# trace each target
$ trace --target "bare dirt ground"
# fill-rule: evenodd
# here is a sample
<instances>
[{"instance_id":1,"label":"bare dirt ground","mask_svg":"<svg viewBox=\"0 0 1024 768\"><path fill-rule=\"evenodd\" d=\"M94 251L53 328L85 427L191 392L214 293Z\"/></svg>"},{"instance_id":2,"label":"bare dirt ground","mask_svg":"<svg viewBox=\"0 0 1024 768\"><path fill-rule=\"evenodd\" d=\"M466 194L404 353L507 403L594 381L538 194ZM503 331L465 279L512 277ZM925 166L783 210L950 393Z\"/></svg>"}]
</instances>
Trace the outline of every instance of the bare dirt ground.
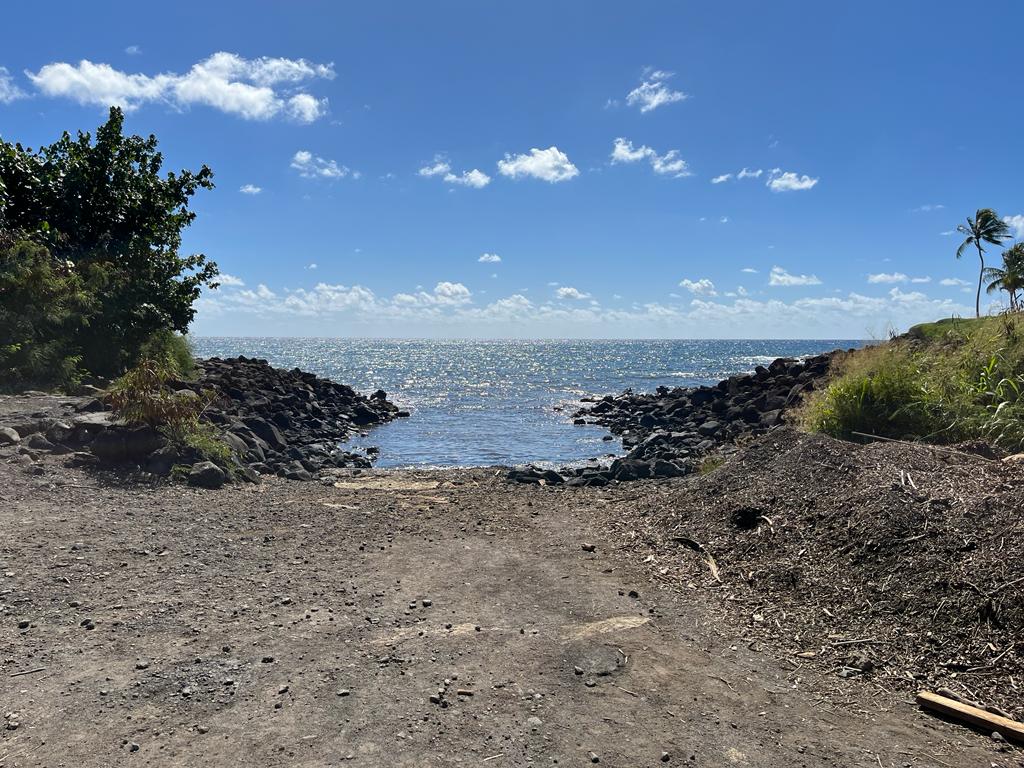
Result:
<instances>
[{"instance_id":1,"label":"bare dirt ground","mask_svg":"<svg viewBox=\"0 0 1024 768\"><path fill-rule=\"evenodd\" d=\"M888 699L742 638L684 586L649 578L645 566L617 544L607 523L654 483L604 488L548 488L508 484L494 470L370 473L337 477L337 485L277 480L213 492L180 487L126 488L43 457L37 475L7 449L0 468L0 766L448 766L601 765L618 766L1018 766L1018 753L973 732L923 715L901 694Z\"/></svg>"}]
</instances>

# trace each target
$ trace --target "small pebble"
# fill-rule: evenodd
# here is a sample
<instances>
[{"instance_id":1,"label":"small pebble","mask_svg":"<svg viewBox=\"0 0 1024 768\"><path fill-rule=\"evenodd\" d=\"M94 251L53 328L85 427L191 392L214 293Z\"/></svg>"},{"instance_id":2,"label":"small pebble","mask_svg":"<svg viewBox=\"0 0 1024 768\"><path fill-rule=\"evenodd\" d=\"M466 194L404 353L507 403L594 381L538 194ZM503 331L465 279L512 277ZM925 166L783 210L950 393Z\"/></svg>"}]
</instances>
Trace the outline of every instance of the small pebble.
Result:
<instances>
[{"instance_id":1,"label":"small pebble","mask_svg":"<svg viewBox=\"0 0 1024 768\"><path fill-rule=\"evenodd\" d=\"M583 552L594 552L596 549L596 545L589 543L584 543L580 545Z\"/></svg>"},{"instance_id":2,"label":"small pebble","mask_svg":"<svg viewBox=\"0 0 1024 768\"><path fill-rule=\"evenodd\" d=\"M337 692L337 696L342 697L346 697L350 695L350 691L347 689L341 689Z\"/></svg>"},{"instance_id":3,"label":"small pebble","mask_svg":"<svg viewBox=\"0 0 1024 768\"><path fill-rule=\"evenodd\" d=\"M663 751L660 758L662 763L663 762L669 762L671 758L670 753L668 752Z\"/></svg>"},{"instance_id":4,"label":"small pebble","mask_svg":"<svg viewBox=\"0 0 1024 768\"><path fill-rule=\"evenodd\" d=\"M591 763L599 763L600 759L598 755L592 751L587 754Z\"/></svg>"}]
</instances>

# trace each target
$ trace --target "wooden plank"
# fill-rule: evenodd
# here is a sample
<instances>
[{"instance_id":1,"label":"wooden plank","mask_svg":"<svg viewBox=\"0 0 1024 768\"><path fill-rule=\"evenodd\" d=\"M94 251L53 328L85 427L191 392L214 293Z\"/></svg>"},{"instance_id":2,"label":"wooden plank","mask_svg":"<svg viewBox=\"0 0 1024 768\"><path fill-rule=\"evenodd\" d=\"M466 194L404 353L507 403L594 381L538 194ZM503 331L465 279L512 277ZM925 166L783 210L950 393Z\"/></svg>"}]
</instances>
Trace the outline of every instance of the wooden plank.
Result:
<instances>
[{"instance_id":1,"label":"wooden plank","mask_svg":"<svg viewBox=\"0 0 1024 768\"><path fill-rule=\"evenodd\" d=\"M1020 742L1024 742L1024 723L993 714L984 710L931 692L921 691L916 695L916 700L922 707L970 724L982 729L989 733L997 731L1006 738Z\"/></svg>"}]
</instances>

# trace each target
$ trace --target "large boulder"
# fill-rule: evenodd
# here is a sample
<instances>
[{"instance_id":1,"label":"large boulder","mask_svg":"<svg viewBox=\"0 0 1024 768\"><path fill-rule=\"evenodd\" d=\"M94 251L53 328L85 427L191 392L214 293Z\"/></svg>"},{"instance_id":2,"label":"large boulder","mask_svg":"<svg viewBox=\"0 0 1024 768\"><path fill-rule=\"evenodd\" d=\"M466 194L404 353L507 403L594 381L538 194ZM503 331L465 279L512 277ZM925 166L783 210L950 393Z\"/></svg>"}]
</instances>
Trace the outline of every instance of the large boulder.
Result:
<instances>
[{"instance_id":1,"label":"large boulder","mask_svg":"<svg viewBox=\"0 0 1024 768\"><path fill-rule=\"evenodd\" d=\"M210 489L217 489L223 486L227 480L227 476L226 472L214 463L210 461L203 461L193 465L188 475L188 484L195 487Z\"/></svg>"},{"instance_id":2,"label":"large boulder","mask_svg":"<svg viewBox=\"0 0 1024 768\"><path fill-rule=\"evenodd\" d=\"M10 427L0 426L0 445L15 444L21 442L21 436L18 431Z\"/></svg>"},{"instance_id":3,"label":"large boulder","mask_svg":"<svg viewBox=\"0 0 1024 768\"><path fill-rule=\"evenodd\" d=\"M249 429L253 433L272 447L276 449L280 449L285 447L286 443L277 427L262 417L254 416L243 419L243 422Z\"/></svg>"},{"instance_id":4,"label":"large boulder","mask_svg":"<svg viewBox=\"0 0 1024 768\"><path fill-rule=\"evenodd\" d=\"M100 432L91 442L89 447L91 452L103 461L110 463L132 462L139 463L150 454L167 444L167 440L161 434L151 427L145 426L129 427L113 427Z\"/></svg>"}]
</instances>

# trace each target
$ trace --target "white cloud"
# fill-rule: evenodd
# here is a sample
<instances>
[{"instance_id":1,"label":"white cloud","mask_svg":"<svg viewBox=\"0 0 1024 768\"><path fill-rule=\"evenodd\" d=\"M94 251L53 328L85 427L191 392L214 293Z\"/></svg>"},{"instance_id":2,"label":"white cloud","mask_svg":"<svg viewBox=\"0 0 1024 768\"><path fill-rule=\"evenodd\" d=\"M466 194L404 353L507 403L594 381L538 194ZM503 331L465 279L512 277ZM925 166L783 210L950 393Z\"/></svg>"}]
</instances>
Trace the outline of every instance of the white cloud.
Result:
<instances>
[{"instance_id":1,"label":"white cloud","mask_svg":"<svg viewBox=\"0 0 1024 768\"><path fill-rule=\"evenodd\" d=\"M225 273L221 273L215 280L223 287L243 287L245 284L243 280L235 276Z\"/></svg>"},{"instance_id":2,"label":"white cloud","mask_svg":"<svg viewBox=\"0 0 1024 768\"><path fill-rule=\"evenodd\" d=\"M932 278L929 276L922 276L918 277L912 277L910 282L914 284L926 284L931 282Z\"/></svg>"},{"instance_id":3,"label":"white cloud","mask_svg":"<svg viewBox=\"0 0 1024 768\"><path fill-rule=\"evenodd\" d=\"M683 92L672 89L664 82L672 77L673 73L661 71L650 72L648 78L643 80L641 84L627 94L626 103L631 106L639 106L641 113L649 112L663 105L684 100L687 96Z\"/></svg>"},{"instance_id":4,"label":"white cloud","mask_svg":"<svg viewBox=\"0 0 1024 768\"><path fill-rule=\"evenodd\" d=\"M447 158L441 154L436 154L432 163L420 168L417 174L423 177L441 176L444 182L480 189L488 185L491 179L488 175L478 169L474 169L457 174L452 171L451 166Z\"/></svg>"},{"instance_id":5,"label":"white cloud","mask_svg":"<svg viewBox=\"0 0 1024 768\"><path fill-rule=\"evenodd\" d=\"M631 142L621 137L615 139L613 143L613 150L611 154L612 163L630 163L642 160L646 158L655 152L647 146L642 146L639 148L634 148Z\"/></svg>"},{"instance_id":6,"label":"white cloud","mask_svg":"<svg viewBox=\"0 0 1024 768\"><path fill-rule=\"evenodd\" d=\"M314 121L325 114L327 110L327 99L317 99L309 94L301 93L289 98L287 104L287 113L292 117L300 122L309 123Z\"/></svg>"},{"instance_id":7,"label":"white cloud","mask_svg":"<svg viewBox=\"0 0 1024 768\"><path fill-rule=\"evenodd\" d=\"M478 262L485 263L498 263L502 261L501 257L499 255L490 253L484 253L478 258Z\"/></svg>"},{"instance_id":8,"label":"white cloud","mask_svg":"<svg viewBox=\"0 0 1024 768\"><path fill-rule=\"evenodd\" d=\"M444 177L444 181L451 184L455 184L472 187L478 189L486 186L491 182L491 177L476 168L471 170L462 172L459 176L453 173L446 173Z\"/></svg>"},{"instance_id":9,"label":"white cloud","mask_svg":"<svg viewBox=\"0 0 1024 768\"><path fill-rule=\"evenodd\" d=\"M234 53L218 52L196 63L185 74L163 73L152 75L124 72L106 64L82 60L76 65L60 61L45 65L37 72L26 72L27 76L41 92L48 96L69 98L79 103L103 106L119 105L129 112L148 102L163 102L183 110L192 105L203 105L250 120L266 120L283 115L304 123L312 122L326 113L327 101L296 90L300 83L318 78L330 79L334 77L333 65L314 64L305 60L265 57L246 59Z\"/></svg>"},{"instance_id":10,"label":"white cloud","mask_svg":"<svg viewBox=\"0 0 1024 768\"><path fill-rule=\"evenodd\" d=\"M568 286L557 288L556 295L559 299L567 299L582 300L590 298L590 294L582 292L575 288Z\"/></svg>"},{"instance_id":11,"label":"white cloud","mask_svg":"<svg viewBox=\"0 0 1024 768\"><path fill-rule=\"evenodd\" d=\"M306 150L298 150L291 160L290 167L298 171L300 176L307 178L318 178L336 179L348 176L358 179L358 175L345 166L339 166L335 161L316 156Z\"/></svg>"},{"instance_id":12,"label":"white cloud","mask_svg":"<svg viewBox=\"0 0 1024 768\"><path fill-rule=\"evenodd\" d=\"M713 296L717 295L714 284L709 278L702 278L695 281L689 279L685 279L680 282L679 286L685 288L692 294L700 296Z\"/></svg>"},{"instance_id":13,"label":"white cloud","mask_svg":"<svg viewBox=\"0 0 1024 768\"><path fill-rule=\"evenodd\" d=\"M740 180L750 178L759 178L765 172L761 169L752 170L745 167L735 174L731 173L725 173L712 179L712 184L719 184L728 181L733 178Z\"/></svg>"},{"instance_id":14,"label":"white cloud","mask_svg":"<svg viewBox=\"0 0 1024 768\"><path fill-rule=\"evenodd\" d=\"M867 282L873 284L900 283L906 283L909 279L908 275L898 272L892 273L883 273L869 274L867 278Z\"/></svg>"},{"instance_id":15,"label":"white cloud","mask_svg":"<svg viewBox=\"0 0 1024 768\"><path fill-rule=\"evenodd\" d=\"M728 216L722 216L719 221L723 224L729 223L730 220Z\"/></svg>"},{"instance_id":16,"label":"white cloud","mask_svg":"<svg viewBox=\"0 0 1024 768\"><path fill-rule=\"evenodd\" d=\"M267 302L277 298L277 294L272 291L264 284L260 283L255 291L247 290L240 291L235 295L249 302Z\"/></svg>"},{"instance_id":17,"label":"white cloud","mask_svg":"<svg viewBox=\"0 0 1024 768\"><path fill-rule=\"evenodd\" d=\"M317 263L310 263L304 267L307 270L315 270L319 267Z\"/></svg>"},{"instance_id":18,"label":"white cloud","mask_svg":"<svg viewBox=\"0 0 1024 768\"><path fill-rule=\"evenodd\" d=\"M0 67L0 104L4 104L12 102L17 99L23 98L26 94L16 85L8 70L4 67Z\"/></svg>"},{"instance_id":19,"label":"white cloud","mask_svg":"<svg viewBox=\"0 0 1024 768\"><path fill-rule=\"evenodd\" d=\"M940 281L940 285L950 287L968 287L972 284L959 278L945 278Z\"/></svg>"},{"instance_id":20,"label":"white cloud","mask_svg":"<svg viewBox=\"0 0 1024 768\"><path fill-rule=\"evenodd\" d=\"M514 179L524 176L532 177L553 183L566 181L580 174L577 167L571 163L567 155L554 146L544 150L532 148L529 154L520 154L513 156L506 153L504 160L498 161L498 167L501 174Z\"/></svg>"},{"instance_id":21,"label":"white cloud","mask_svg":"<svg viewBox=\"0 0 1024 768\"><path fill-rule=\"evenodd\" d=\"M449 173L451 169L449 164L443 156L439 155L435 155L433 163L429 165L422 167L418 170L418 175L425 177L431 177L439 175L443 175Z\"/></svg>"},{"instance_id":22,"label":"white cloud","mask_svg":"<svg viewBox=\"0 0 1024 768\"><path fill-rule=\"evenodd\" d=\"M752 268L748 267L741 269L741 272L746 273L757 274L759 270Z\"/></svg>"},{"instance_id":23,"label":"white cloud","mask_svg":"<svg viewBox=\"0 0 1024 768\"><path fill-rule=\"evenodd\" d=\"M243 184L239 189L240 192L247 195L257 195L262 192L262 188L258 186L251 184Z\"/></svg>"},{"instance_id":24,"label":"white cloud","mask_svg":"<svg viewBox=\"0 0 1024 768\"><path fill-rule=\"evenodd\" d=\"M621 137L615 139L610 157L613 164L638 162L645 159L649 161L654 172L660 175L671 175L677 178L693 175L688 168L688 163L679 156L679 150L671 150L660 156L654 149L645 145L635 148L631 141Z\"/></svg>"},{"instance_id":25,"label":"white cloud","mask_svg":"<svg viewBox=\"0 0 1024 768\"><path fill-rule=\"evenodd\" d=\"M1014 232L1014 237L1017 239L1024 239L1024 215L1018 214L1019 215L1005 216L1003 220Z\"/></svg>"},{"instance_id":26,"label":"white cloud","mask_svg":"<svg viewBox=\"0 0 1024 768\"><path fill-rule=\"evenodd\" d=\"M767 186L774 192L798 191L811 189L818 183L819 179L810 177L806 175L801 176L793 172L784 172L777 168L770 172Z\"/></svg>"},{"instance_id":27,"label":"white cloud","mask_svg":"<svg viewBox=\"0 0 1024 768\"><path fill-rule=\"evenodd\" d=\"M124 49L124 53L128 55L139 55L143 52L139 45L130 45Z\"/></svg>"},{"instance_id":28,"label":"white cloud","mask_svg":"<svg viewBox=\"0 0 1024 768\"><path fill-rule=\"evenodd\" d=\"M439 301L443 303L461 304L466 302L471 298L471 294L467 287L461 283L444 281L438 283L435 287L434 292Z\"/></svg>"},{"instance_id":29,"label":"white cloud","mask_svg":"<svg viewBox=\"0 0 1024 768\"><path fill-rule=\"evenodd\" d=\"M816 275L794 275L787 272L784 268L777 266L773 266L770 272L769 285L774 286L799 286L820 285L822 281Z\"/></svg>"},{"instance_id":30,"label":"white cloud","mask_svg":"<svg viewBox=\"0 0 1024 768\"><path fill-rule=\"evenodd\" d=\"M956 234L956 230L947 230L939 233L941 237L942 236L950 236Z\"/></svg>"},{"instance_id":31,"label":"white cloud","mask_svg":"<svg viewBox=\"0 0 1024 768\"><path fill-rule=\"evenodd\" d=\"M942 204L924 204L913 209L913 212L930 212L943 209L946 207Z\"/></svg>"}]
</instances>

